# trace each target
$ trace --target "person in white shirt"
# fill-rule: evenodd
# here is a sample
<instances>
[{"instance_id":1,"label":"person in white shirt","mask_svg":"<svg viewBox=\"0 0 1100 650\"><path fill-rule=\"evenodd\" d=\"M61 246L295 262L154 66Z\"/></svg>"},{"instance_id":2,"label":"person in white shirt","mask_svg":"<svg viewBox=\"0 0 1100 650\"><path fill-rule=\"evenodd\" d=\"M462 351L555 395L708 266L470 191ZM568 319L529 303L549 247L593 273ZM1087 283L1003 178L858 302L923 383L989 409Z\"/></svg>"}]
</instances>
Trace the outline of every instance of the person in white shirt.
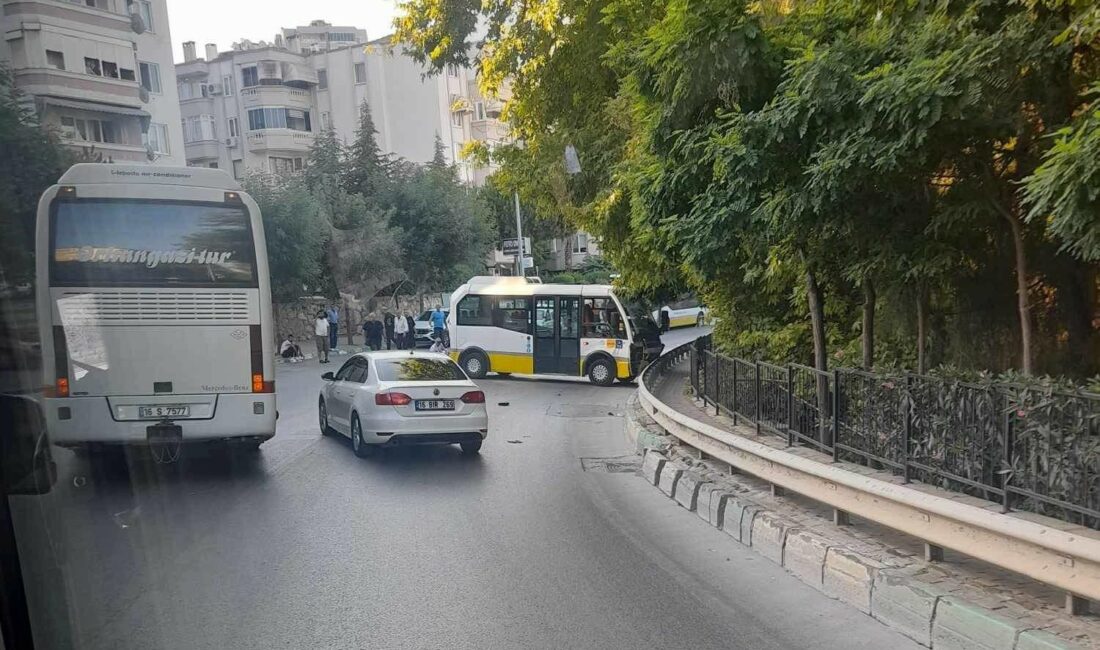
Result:
<instances>
[{"instance_id":1,"label":"person in white shirt","mask_svg":"<svg viewBox=\"0 0 1100 650\"><path fill-rule=\"evenodd\" d=\"M288 334L286 339L282 343L280 347L280 355L285 359L298 360L302 358L303 356L300 348L294 340L294 336L292 334Z\"/></svg>"},{"instance_id":2,"label":"person in white shirt","mask_svg":"<svg viewBox=\"0 0 1100 650\"><path fill-rule=\"evenodd\" d=\"M398 314L394 321L394 332L397 345L397 348L402 350L409 348L407 340L408 337L408 327L407 320L403 314Z\"/></svg>"},{"instance_id":3,"label":"person in white shirt","mask_svg":"<svg viewBox=\"0 0 1100 650\"><path fill-rule=\"evenodd\" d=\"M319 363L328 363L329 359L328 355L329 351L329 321L325 312L321 311L317 313L315 323L315 337L319 361Z\"/></svg>"}]
</instances>

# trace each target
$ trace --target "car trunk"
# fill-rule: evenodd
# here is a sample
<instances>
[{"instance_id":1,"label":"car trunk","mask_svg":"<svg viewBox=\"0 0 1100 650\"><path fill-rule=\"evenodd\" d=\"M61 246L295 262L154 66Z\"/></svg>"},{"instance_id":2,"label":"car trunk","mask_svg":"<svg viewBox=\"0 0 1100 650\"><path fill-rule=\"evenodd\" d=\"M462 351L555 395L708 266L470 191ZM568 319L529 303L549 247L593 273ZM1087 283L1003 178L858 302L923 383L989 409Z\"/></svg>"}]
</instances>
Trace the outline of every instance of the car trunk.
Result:
<instances>
[{"instance_id":1,"label":"car trunk","mask_svg":"<svg viewBox=\"0 0 1100 650\"><path fill-rule=\"evenodd\" d=\"M475 412L479 404L468 404L461 401L461 397L469 392L478 390L474 385L464 381L433 381L429 382L398 381L394 382L380 382L379 392L407 394L413 400L409 404L400 406L390 406L402 416L413 417L465 415ZM422 401L424 406L432 406L431 402L442 402L448 400L454 401L454 409L416 410L417 401ZM434 404L441 407L446 404Z\"/></svg>"}]
</instances>

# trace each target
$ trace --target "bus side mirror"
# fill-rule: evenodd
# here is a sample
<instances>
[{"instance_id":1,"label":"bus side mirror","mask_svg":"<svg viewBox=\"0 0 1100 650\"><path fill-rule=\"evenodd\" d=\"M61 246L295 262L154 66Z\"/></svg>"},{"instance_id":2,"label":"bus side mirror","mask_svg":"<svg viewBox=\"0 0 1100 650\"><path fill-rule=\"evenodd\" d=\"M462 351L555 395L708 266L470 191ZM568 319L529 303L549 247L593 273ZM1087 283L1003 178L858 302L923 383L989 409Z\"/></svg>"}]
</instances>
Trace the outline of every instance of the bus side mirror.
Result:
<instances>
[{"instance_id":1,"label":"bus side mirror","mask_svg":"<svg viewBox=\"0 0 1100 650\"><path fill-rule=\"evenodd\" d=\"M326 381L334 381L334 376L333 372L329 371L322 374L321 378Z\"/></svg>"},{"instance_id":2,"label":"bus side mirror","mask_svg":"<svg viewBox=\"0 0 1100 650\"><path fill-rule=\"evenodd\" d=\"M0 490L7 495L31 495L48 493L56 480L56 466L52 459L44 418L39 404L27 397L0 394Z\"/></svg>"}]
</instances>

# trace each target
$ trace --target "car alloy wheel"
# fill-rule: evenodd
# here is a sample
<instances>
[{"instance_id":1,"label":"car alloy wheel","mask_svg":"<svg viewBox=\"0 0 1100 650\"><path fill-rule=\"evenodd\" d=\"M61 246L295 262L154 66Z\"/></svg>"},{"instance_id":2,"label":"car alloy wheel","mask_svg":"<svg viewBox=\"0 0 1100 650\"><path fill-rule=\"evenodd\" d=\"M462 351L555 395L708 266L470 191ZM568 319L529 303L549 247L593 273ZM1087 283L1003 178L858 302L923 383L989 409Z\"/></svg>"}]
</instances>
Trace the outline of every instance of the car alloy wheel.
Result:
<instances>
[{"instance_id":1,"label":"car alloy wheel","mask_svg":"<svg viewBox=\"0 0 1100 650\"><path fill-rule=\"evenodd\" d=\"M365 443L362 438L361 426L359 420L358 415L353 415L351 427L351 437L353 450L356 456L361 457L368 457L371 453L371 446Z\"/></svg>"},{"instance_id":2,"label":"car alloy wheel","mask_svg":"<svg viewBox=\"0 0 1100 650\"><path fill-rule=\"evenodd\" d=\"M318 409L320 430L323 435L329 435L331 430L328 424L327 409L326 405L323 399L319 401Z\"/></svg>"}]
</instances>

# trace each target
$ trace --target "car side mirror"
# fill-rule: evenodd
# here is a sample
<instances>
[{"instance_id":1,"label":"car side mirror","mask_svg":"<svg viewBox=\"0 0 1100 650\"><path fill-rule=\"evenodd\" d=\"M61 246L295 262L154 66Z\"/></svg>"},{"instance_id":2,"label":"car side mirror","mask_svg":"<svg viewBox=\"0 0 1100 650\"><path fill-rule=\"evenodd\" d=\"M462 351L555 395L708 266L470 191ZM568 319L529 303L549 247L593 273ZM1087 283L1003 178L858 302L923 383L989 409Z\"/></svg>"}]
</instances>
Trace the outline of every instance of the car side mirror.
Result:
<instances>
[{"instance_id":1,"label":"car side mirror","mask_svg":"<svg viewBox=\"0 0 1100 650\"><path fill-rule=\"evenodd\" d=\"M335 378L333 372L329 371L322 374L321 378L326 381L334 381Z\"/></svg>"},{"instance_id":2,"label":"car side mirror","mask_svg":"<svg viewBox=\"0 0 1100 650\"><path fill-rule=\"evenodd\" d=\"M0 493L11 495L19 494L26 495L43 494L48 493L56 480L56 466L52 458L43 415L39 404L28 398L15 395L0 395Z\"/></svg>"}]
</instances>

